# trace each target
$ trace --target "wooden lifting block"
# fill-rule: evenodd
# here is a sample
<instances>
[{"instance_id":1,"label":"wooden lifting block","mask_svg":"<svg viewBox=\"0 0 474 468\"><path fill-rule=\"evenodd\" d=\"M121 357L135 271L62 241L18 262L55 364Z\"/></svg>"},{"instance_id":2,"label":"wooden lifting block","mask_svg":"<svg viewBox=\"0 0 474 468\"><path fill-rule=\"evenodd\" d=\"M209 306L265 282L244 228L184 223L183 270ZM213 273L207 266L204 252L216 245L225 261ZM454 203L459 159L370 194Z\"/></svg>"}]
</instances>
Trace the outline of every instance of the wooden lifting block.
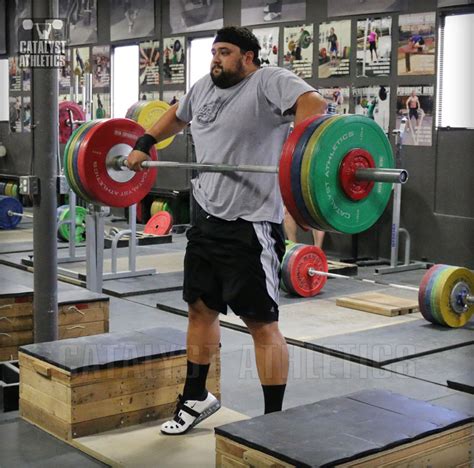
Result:
<instances>
[{"instance_id":1,"label":"wooden lifting block","mask_svg":"<svg viewBox=\"0 0 474 468\"><path fill-rule=\"evenodd\" d=\"M128 333L113 333L20 347L20 413L23 418L66 441L76 438L117 428L141 423L174 415L178 393L182 392L186 374L186 345L184 332L169 328L156 328ZM218 354L211 364L208 379L208 389L220 398L220 362Z\"/></svg>"}]
</instances>

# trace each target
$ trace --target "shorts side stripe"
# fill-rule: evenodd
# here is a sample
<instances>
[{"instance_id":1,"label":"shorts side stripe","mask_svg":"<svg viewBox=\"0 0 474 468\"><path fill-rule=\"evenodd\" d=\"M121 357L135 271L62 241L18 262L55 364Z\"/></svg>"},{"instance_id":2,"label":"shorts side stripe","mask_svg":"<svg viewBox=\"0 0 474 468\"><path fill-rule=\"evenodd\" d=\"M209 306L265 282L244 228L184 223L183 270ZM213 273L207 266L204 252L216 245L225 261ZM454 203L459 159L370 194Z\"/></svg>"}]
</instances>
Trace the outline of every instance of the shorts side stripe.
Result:
<instances>
[{"instance_id":1,"label":"shorts side stripe","mask_svg":"<svg viewBox=\"0 0 474 468\"><path fill-rule=\"evenodd\" d=\"M260 261L265 275L267 292L277 305L279 301L279 280L278 276L279 270L279 262L275 247L276 243L271 234L271 224L268 222L261 222L257 223L252 223L258 240L262 247L262 253L261 251Z\"/></svg>"}]
</instances>

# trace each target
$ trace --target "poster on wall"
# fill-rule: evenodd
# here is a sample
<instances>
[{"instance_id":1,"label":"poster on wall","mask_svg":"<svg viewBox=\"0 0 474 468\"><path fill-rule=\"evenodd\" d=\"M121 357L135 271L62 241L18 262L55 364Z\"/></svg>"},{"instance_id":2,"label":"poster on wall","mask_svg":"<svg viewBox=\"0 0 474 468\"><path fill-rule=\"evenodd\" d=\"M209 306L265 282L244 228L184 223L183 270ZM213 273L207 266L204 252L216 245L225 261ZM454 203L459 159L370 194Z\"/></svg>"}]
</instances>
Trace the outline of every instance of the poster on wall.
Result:
<instances>
[{"instance_id":1,"label":"poster on wall","mask_svg":"<svg viewBox=\"0 0 474 468\"><path fill-rule=\"evenodd\" d=\"M110 0L110 37L111 41L123 40L150 36L154 36L155 22L155 4L154 0L130 0L126 1L118 0Z\"/></svg>"},{"instance_id":2,"label":"poster on wall","mask_svg":"<svg viewBox=\"0 0 474 468\"><path fill-rule=\"evenodd\" d=\"M111 59L110 58L110 46L93 46L92 49L92 80L94 89L108 88L110 85Z\"/></svg>"},{"instance_id":3,"label":"poster on wall","mask_svg":"<svg viewBox=\"0 0 474 468\"><path fill-rule=\"evenodd\" d=\"M473 3L473 1L471 0L438 0L437 4L438 8L446 7L451 6L464 5Z\"/></svg>"},{"instance_id":4,"label":"poster on wall","mask_svg":"<svg viewBox=\"0 0 474 468\"><path fill-rule=\"evenodd\" d=\"M241 25L244 26L254 24L259 24L277 22L304 21L306 18L306 0L241 0Z\"/></svg>"},{"instance_id":5,"label":"poster on wall","mask_svg":"<svg viewBox=\"0 0 474 468\"><path fill-rule=\"evenodd\" d=\"M9 95L9 125L10 133L21 133L21 96L13 96Z\"/></svg>"},{"instance_id":6,"label":"poster on wall","mask_svg":"<svg viewBox=\"0 0 474 468\"><path fill-rule=\"evenodd\" d=\"M252 29L253 33L257 38L261 47L259 55L262 67L271 66L278 66L279 35L280 27L272 27L270 28L260 28Z\"/></svg>"},{"instance_id":7,"label":"poster on wall","mask_svg":"<svg viewBox=\"0 0 474 468\"><path fill-rule=\"evenodd\" d=\"M66 93L70 93L71 88L72 84L71 79L71 49L67 48L65 52L65 65L58 70L59 76L58 80L59 90L59 94Z\"/></svg>"},{"instance_id":8,"label":"poster on wall","mask_svg":"<svg viewBox=\"0 0 474 468\"><path fill-rule=\"evenodd\" d=\"M408 0L362 0L358 1L350 0L328 0L327 5L328 17L355 15L363 15L371 13L377 13L397 11L406 11L408 4Z\"/></svg>"},{"instance_id":9,"label":"poster on wall","mask_svg":"<svg viewBox=\"0 0 474 468\"><path fill-rule=\"evenodd\" d=\"M6 30L7 32L6 25L6 0L0 0L0 54L5 54L6 52Z\"/></svg>"},{"instance_id":10,"label":"poster on wall","mask_svg":"<svg viewBox=\"0 0 474 468\"><path fill-rule=\"evenodd\" d=\"M432 75L435 71L435 12L423 13L405 15L400 15L399 20L399 40L397 58L399 75Z\"/></svg>"},{"instance_id":11,"label":"poster on wall","mask_svg":"<svg viewBox=\"0 0 474 468\"><path fill-rule=\"evenodd\" d=\"M16 92L21 91L21 70L18 66L16 57L9 57L8 61L9 65L9 92Z\"/></svg>"},{"instance_id":12,"label":"poster on wall","mask_svg":"<svg viewBox=\"0 0 474 468\"><path fill-rule=\"evenodd\" d=\"M59 0L59 17L66 19L68 36L69 40L68 45L77 45L88 44L97 42L98 37L97 28L97 0L88 0L84 1L72 0Z\"/></svg>"},{"instance_id":13,"label":"poster on wall","mask_svg":"<svg viewBox=\"0 0 474 468\"><path fill-rule=\"evenodd\" d=\"M32 18L32 0L15 0L7 3L14 3L14 14L10 18L7 14L7 30L9 30L9 52L11 56L19 52L19 40L27 40L31 39L31 31L26 31L23 27L23 20Z\"/></svg>"},{"instance_id":14,"label":"poster on wall","mask_svg":"<svg viewBox=\"0 0 474 468\"><path fill-rule=\"evenodd\" d=\"M403 145L422 146L432 146L433 102L434 88L431 84L427 86L421 85L419 86L400 86L397 90L397 109L396 128L399 129L403 119L405 125L405 129L403 141Z\"/></svg>"},{"instance_id":15,"label":"poster on wall","mask_svg":"<svg viewBox=\"0 0 474 468\"><path fill-rule=\"evenodd\" d=\"M379 86L358 87L353 89L354 110L355 114L364 115L374 120L387 134L389 130L390 112L390 86L379 85Z\"/></svg>"},{"instance_id":16,"label":"poster on wall","mask_svg":"<svg viewBox=\"0 0 474 468\"><path fill-rule=\"evenodd\" d=\"M27 67L23 67L25 68L21 68L21 72L22 88L23 91L30 91L31 89L31 68Z\"/></svg>"},{"instance_id":17,"label":"poster on wall","mask_svg":"<svg viewBox=\"0 0 474 468\"><path fill-rule=\"evenodd\" d=\"M23 96L22 101L21 111L22 131L27 133L31 132L31 113L32 115L31 108L31 98L28 94L28 96Z\"/></svg>"},{"instance_id":18,"label":"poster on wall","mask_svg":"<svg viewBox=\"0 0 474 468\"><path fill-rule=\"evenodd\" d=\"M335 86L337 87L319 88L317 90L324 98L328 104L328 108L327 112L341 115L349 113L349 107L350 87L345 87Z\"/></svg>"},{"instance_id":19,"label":"poster on wall","mask_svg":"<svg viewBox=\"0 0 474 468\"><path fill-rule=\"evenodd\" d=\"M185 95L185 91L183 90L167 90L163 92L163 98L162 100L170 105L174 105L175 104Z\"/></svg>"},{"instance_id":20,"label":"poster on wall","mask_svg":"<svg viewBox=\"0 0 474 468\"><path fill-rule=\"evenodd\" d=\"M305 25L284 28L284 53L283 64L284 68L292 71L301 78L308 79L312 77L313 73L313 45L314 41L313 30L313 24Z\"/></svg>"},{"instance_id":21,"label":"poster on wall","mask_svg":"<svg viewBox=\"0 0 474 468\"><path fill-rule=\"evenodd\" d=\"M391 62L390 64L392 35L392 17L384 17L382 18L368 18L357 21L357 77L364 76L370 77L377 76L388 76L390 73Z\"/></svg>"},{"instance_id":22,"label":"poster on wall","mask_svg":"<svg viewBox=\"0 0 474 468\"><path fill-rule=\"evenodd\" d=\"M350 71L350 53L351 31L351 20L341 20L321 23L319 29L319 66L318 68L319 78L326 78L334 76L342 76L349 75Z\"/></svg>"},{"instance_id":23,"label":"poster on wall","mask_svg":"<svg viewBox=\"0 0 474 468\"><path fill-rule=\"evenodd\" d=\"M157 85L160 83L160 79L159 58L160 58L159 41L148 41L146 42L141 42L139 48L140 52L139 63L139 79L140 85Z\"/></svg>"},{"instance_id":24,"label":"poster on wall","mask_svg":"<svg viewBox=\"0 0 474 468\"><path fill-rule=\"evenodd\" d=\"M179 36L177 37L169 37L163 39L163 68L164 84L185 84L185 36Z\"/></svg>"},{"instance_id":25,"label":"poster on wall","mask_svg":"<svg viewBox=\"0 0 474 468\"><path fill-rule=\"evenodd\" d=\"M79 80L79 84L81 87L84 83L84 73L91 73L90 56L90 50L88 46L83 48L76 48L72 49L72 58L73 64L72 66L74 79L75 81Z\"/></svg>"},{"instance_id":26,"label":"poster on wall","mask_svg":"<svg viewBox=\"0 0 474 468\"><path fill-rule=\"evenodd\" d=\"M223 0L170 0L169 22L172 34L196 31L215 30L219 29L223 27Z\"/></svg>"},{"instance_id":27,"label":"poster on wall","mask_svg":"<svg viewBox=\"0 0 474 468\"><path fill-rule=\"evenodd\" d=\"M107 92L102 93L93 93L92 114L94 119L111 118L111 101L110 94Z\"/></svg>"},{"instance_id":28,"label":"poster on wall","mask_svg":"<svg viewBox=\"0 0 474 468\"><path fill-rule=\"evenodd\" d=\"M158 91L141 91L139 95L139 100L144 101L153 101L160 100L160 95Z\"/></svg>"}]
</instances>

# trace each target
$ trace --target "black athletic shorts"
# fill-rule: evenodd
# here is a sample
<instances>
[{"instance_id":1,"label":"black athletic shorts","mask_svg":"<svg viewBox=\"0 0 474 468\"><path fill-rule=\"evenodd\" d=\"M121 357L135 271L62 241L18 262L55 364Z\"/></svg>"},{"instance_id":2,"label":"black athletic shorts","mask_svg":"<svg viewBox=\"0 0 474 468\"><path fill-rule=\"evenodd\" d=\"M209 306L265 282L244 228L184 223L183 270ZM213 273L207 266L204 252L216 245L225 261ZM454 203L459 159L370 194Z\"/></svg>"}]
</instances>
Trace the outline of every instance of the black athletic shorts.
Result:
<instances>
[{"instance_id":1,"label":"black athletic shorts","mask_svg":"<svg viewBox=\"0 0 474 468\"><path fill-rule=\"evenodd\" d=\"M414 117L417 121L418 119L418 112L417 108L410 108L409 111L409 117L410 119Z\"/></svg>"},{"instance_id":2,"label":"black athletic shorts","mask_svg":"<svg viewBox=\"0 0 474 468\"><path fill-rule=\"evenodd\" d=\"M190 304L201 298L208 308L226 314L228 305L236 315L264 322L278 321L278 310L280 266L285 250L283 225L267 222L251 222L241 219L227 221L210 215L198 207L194 225L187 232L188 241L184 263L184 276L183 299Z\"/></svg>"}]
</instances>

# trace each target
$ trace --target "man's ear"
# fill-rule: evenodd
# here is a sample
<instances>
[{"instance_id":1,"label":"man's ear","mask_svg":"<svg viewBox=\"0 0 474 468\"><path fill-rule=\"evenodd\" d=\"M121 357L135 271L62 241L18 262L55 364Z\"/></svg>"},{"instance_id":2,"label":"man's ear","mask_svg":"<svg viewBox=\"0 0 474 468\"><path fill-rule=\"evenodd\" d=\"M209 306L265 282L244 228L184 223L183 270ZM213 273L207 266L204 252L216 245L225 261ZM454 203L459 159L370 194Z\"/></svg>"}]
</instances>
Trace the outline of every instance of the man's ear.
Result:
<instances>
[{"instance_id":1,"label":"man's ear","mask_svg":"<svg viewBox=\"0 0 474 468\"><path fill-rule=\"evenodd\" d=\"M252 64L254 59L254 52L250 51L246 51L245 54L245 64L248 65Z\"/></svg>"}]
</instances>

